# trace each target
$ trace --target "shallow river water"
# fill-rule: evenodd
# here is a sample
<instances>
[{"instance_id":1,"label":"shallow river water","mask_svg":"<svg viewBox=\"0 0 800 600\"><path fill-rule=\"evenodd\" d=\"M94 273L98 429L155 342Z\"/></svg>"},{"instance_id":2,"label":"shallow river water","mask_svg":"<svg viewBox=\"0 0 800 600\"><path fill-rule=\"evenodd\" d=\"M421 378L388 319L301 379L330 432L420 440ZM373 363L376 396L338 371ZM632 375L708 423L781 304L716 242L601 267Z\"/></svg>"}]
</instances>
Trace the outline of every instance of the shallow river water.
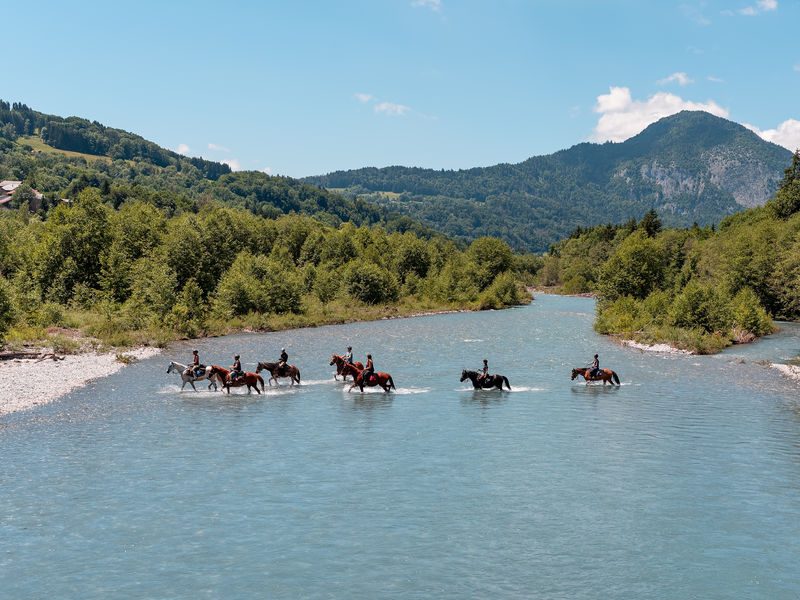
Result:
<instances>
[{"instance_id":1,"label":"shallow river water","mask_svg":"<svg viewBox=\"0 0 800 600\"><path fill-rule=\"evenodd\" d=\"M262 395L179 392L178 376L165 374L168 358L186 361L192 346L176 345L162 356L138 363L52 404L0 419L0 597L5 598L633 598L800 598L800 402L797 385L758 362L800 355L800 329L790 325L765 341L711 357L661 355L623 348L592 332L593 300L542 296L530 306L506 311L451 314L268 334L234 336L197 342L203 361L227 365L238 351L249 371L257 360L274 360L283 345L302 372L303 385L293 389L285 384ZM328 359L351 343L359 358L371 350L377 369L392 372L398 393L351 393L334 381ZM462 368L478 368L484 357L511 381L512 392L474 392L458 380ZM621 376L623 386L612 389L570 381L570 368L587 363L594 352Z\"/></svg>"}]
</instances>

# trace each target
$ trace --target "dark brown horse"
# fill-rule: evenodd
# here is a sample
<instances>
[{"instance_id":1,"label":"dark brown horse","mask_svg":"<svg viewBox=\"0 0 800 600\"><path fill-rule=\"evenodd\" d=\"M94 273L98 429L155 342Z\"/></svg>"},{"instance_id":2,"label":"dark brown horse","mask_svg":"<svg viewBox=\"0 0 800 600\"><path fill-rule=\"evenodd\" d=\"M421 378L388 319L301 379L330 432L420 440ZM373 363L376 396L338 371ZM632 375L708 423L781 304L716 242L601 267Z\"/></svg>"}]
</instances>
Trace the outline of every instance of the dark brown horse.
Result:
<instances>
[{"instance_id":1,"label":"dark brown horse","mask_svg":"<svg viewBox=\"0 0 800 600\"><path fill-rule=\"evenodd\" d=\"M476 389L497 389L502 390L504 383L510 391L512 389L508 380L505 376L497 374L493 375L489 375L481 381L478 381L479 372L469 370L463 370L460 380L462 382L469 378L475 390Z\"/></svg>"},{"instance_id":2,"label":"dark brown horse","mask_svg":"<svg viewBox=\"0 0 800 600\"><path fill-rule=\"evenodd\" d=\"M592 369L590 368L581 367L572 369L571 380L575 380L579 375L584 377L587 383L587 384L592 381L602 381L604 386L607 383L620 385L620 380L617 374L612 369L600 369L599 373L595 376L591 375Z\"/></svg>"},{"instance_id":3,"label":"dark brown horse","mask_svg":"<svg viewBox=\"0 0 800 600\"><path fill-rule=\"evenodd\" d=\"M337 372L334 376L336 381L338 375L342 375L343 381L346 380L347 375L351 375L355 381L358 370L363 370L364 366L362 362L358 361L351 364L347 362L343 356L339 355L333 354L329 363L332 367L335 364L337 368ZM351 367L355 366L356 370Z\"/></svg>"},{"instance_id":4,"label":"dark brown horse","mask_svg":"<svg viewBox=\"0 0 800 600\"><path fill-rule=\"evenodd\" d=\"M209 378L215 375L221 378L223 387L230 395L230 387L240 387L246 385L248 389L248 395L254 388L259 395L263 391L265 386L263 378L258 374L250 372L246 372L243 377L240 377L233 381L230 378L230 370L213 364L209 373ZM261 385L261 390L258 386L259 382Z\"/></svg>"},{"instance_id":5,"label":"dark brown horse","mask_svg":"<svg viewBox=\"0 0 800 600\"><path fill-rule=\"evenodd\" d=\"M370 387L380 386L387 394L393 387L396 391L396 387L390 374L383 372L374 372L365 379L364 369L360 370L352 365L347 365L349 373L355 372L354 378L354 382L348 390L348 392L358 385L362 393L365 386Z\"/></svg>"},{"instance_id":6,"label":"dark brown horse","mask_svg":"<svg viewBox=\"0 0 800 600\"><path fill-rule=\"evenodd\" d=\"M273 379L278 386L278 378L291 378L291 385L300 384L300 371L296 366L287 364L284 368L280 368L279 363L275 362L259 362L257 366L256 373L260 373L262 370L266 370L270 372L271 376L268 380L269 385L272 385Z\"/></svg>"}]
</instances>

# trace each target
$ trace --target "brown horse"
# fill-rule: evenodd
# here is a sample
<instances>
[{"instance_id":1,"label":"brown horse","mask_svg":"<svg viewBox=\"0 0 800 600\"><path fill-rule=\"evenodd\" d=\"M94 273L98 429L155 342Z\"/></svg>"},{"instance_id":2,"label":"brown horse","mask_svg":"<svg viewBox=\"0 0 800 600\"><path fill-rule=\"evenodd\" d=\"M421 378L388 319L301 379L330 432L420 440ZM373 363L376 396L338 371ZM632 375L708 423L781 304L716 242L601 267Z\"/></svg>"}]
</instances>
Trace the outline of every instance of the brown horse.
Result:
<instances>
[{"instance_id":1,"label":"brown horse","mask_svg":"<svg viewBox=\"0 0 800 600\"><path fill-rule=\"evenodd\" d=\"M270 372L271 376L268 380L269 385L272 385L273 379L278 386L278 378L291 378L291 385L300 384L300 371L296 366L287 364L284 369L280 369L278 362L259 362L257 366L256 373L260 373L262 370L266 370Z\"/></svg>"},{"instance_id":2,"label":"brown horse","mask_svg":"<svg viewBox=\"0 0 800 600\"><path fill-rule=\"evenodd\" d=\"M329 363L332 367L335 364L337 368L337 373L333 376L336 381L338 375L342 375L343 381L346 380L347 375L351 375L354 380L358 373L358 370L363 370L364 366L362 362L358 361L351 364L345 361L344 356L333 354ZM355 366L357 370L353 369Z\"/></svg>"},{"instance_id":3,"label":"brown horse","mask_svg":"<svg viewBox=\"0 0 800 600\"><path fill-rule=\"evenodd\" d=\"M580 368L573 368L572 371L571 380L575 380L579 375L583 376L587 383L587 384L591 381L602 381L604 386L607 383L621 385L618 375L612 369L600 369L599 375L593 376L591 375L592 369L582 367Z\"/></svg>"},{"instance_id":4,"label":"brown horse","mask_svg":"<svg viewBox=\"0 0 800 600\"><path fill-rule=\"evenodd\" d=\"M364 380L364 369L359 370L351 365L347 365L350 371L355 371L354 382L348 390L348 392L358 385L362 393L365 386L369 387L380 386L387 394L393 387L396 391L396 387L390 374L383 372L374 372L369 376L367 381Z\"/></svg>"},{"instance_id":5,"label":"brown horse","mask_svg":"<svg viewBox=\"0 0 800 600\"><path fill-rule=\"evenodd\" d=\"M215 375L221 378L223 387L230 395L230 387L239 387L247 385L249 395L254 388L259 395L263 391L265 386L263 378L258 374L250 372L246 372L243 377L238 378L232 382L230 379L230 370L213 364L209 373L209 378ZM261 390L259 390L258 383L261 383Z\"/></svg>"}]
</instances>

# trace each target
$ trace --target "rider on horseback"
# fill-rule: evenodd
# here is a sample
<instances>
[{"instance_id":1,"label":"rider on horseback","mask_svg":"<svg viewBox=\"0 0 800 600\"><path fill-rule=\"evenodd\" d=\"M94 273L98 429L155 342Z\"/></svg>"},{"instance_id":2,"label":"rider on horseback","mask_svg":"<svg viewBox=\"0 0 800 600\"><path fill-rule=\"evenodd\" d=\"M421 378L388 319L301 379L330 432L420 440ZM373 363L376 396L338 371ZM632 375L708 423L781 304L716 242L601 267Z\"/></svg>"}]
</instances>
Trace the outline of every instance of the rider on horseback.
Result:
<instances>
[{"instance_id":1,"label":"rider on horseback","mask_svg":"<svg viewBox=\"0 0 800 600\"><path fill-rule=\"evenodd\" d=\"M193 358L191 368L195 377L199 377L204 373L206 366L200 363L199 355L198 350L194 349L193 352Z\"/></svg>"},{"instance_id":2,"label":"rider on horseback","mask_svg":"<svg viewBox=\"0 0 800 600\"><path fill-rule=\"evenodd\" d=\"M483 367L479 370L479 374L477 380L481 384L488 376L488 372L489 368L487 359L483 359Z\"/></svg>"},{"instance_id":3,"label":"rider on horseback","mask_svg":"<svg viewBox=\"0 0 800 600\"><path fill-rule=\"evenodd\" d=\"M367 359L365 368L362 374L363 383L367 383L374 374L374 367L372 358L372 354L367 354Z\"/></svg>"},{"instance_id":4,"label":"rider on horseback","mask_svg":"<svg viewBox=\"0 0 800 600\"><path fill-rule=\"evenodd\" d=\"M229 378L230 382L233 382L237 379L244 376L244 371L243 373L240 360L240 356L238 354L234 356L234 362L232 366L230 371Z\"/></svg>"},{"instance_id":5,"label":"rider on horseback","mask_svg":"<svg viewBox=\"0 0 800 600\"><path fill-rule=\"evenodd\" d=\"M288 355L285 348L282 347L280 357L278 363L278 373L283 374L286 372L286 368L288 360Z\"/></svg>"},{"instance_id":6,"label":"rider on horseback","mask_svg":"<svg viewBox=\"0 0 800 600\"><path fill-rule=\"evenodd\" d=\"M593 361L590 368L591 368L590 377L597 377L600 373L599 361L598 354L595 354Z\"/></svg>"},{"instance_id":7,"label":"rider on horseback","mask_svg":"<svg viewBox=\"0 0 800 600\"><path fill-rule=\"evenodd\" d=\"M343 358L346 364L354 365L353 356L352 348L351 346L347 346L347 351L343 356Z\"/></svg>"}]
</instances>

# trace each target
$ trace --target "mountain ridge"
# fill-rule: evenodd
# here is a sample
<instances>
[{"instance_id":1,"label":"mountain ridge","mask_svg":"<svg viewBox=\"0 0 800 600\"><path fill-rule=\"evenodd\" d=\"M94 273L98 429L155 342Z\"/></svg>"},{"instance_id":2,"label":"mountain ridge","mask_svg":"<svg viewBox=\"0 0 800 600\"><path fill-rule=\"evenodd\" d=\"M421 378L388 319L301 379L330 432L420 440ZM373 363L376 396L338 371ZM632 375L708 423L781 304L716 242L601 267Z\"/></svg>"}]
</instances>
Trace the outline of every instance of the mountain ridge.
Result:
<instances>
[{"instance_id":1,"label":"mountain ridge","mask_svg":"<svg viewBox=\"0 0 800 600\"><path fill-rule=\"evenodd\" d=\"M301 179L325 188L332 188L400 211L450 235L472 240L476 235L499 235L519 249L541 250L576 227L637 218L654 207L668 225L713 224L743 207L762 205L776 189L792 152L762 139L740 124L700 111L685 111L660 119L624 142L591 143L583 142L551 154L531 157L521 162L456 170L438 170L397 166L340 171ZM400 197L387 197L386 191Z\"/></svg>"}]
</instances>

